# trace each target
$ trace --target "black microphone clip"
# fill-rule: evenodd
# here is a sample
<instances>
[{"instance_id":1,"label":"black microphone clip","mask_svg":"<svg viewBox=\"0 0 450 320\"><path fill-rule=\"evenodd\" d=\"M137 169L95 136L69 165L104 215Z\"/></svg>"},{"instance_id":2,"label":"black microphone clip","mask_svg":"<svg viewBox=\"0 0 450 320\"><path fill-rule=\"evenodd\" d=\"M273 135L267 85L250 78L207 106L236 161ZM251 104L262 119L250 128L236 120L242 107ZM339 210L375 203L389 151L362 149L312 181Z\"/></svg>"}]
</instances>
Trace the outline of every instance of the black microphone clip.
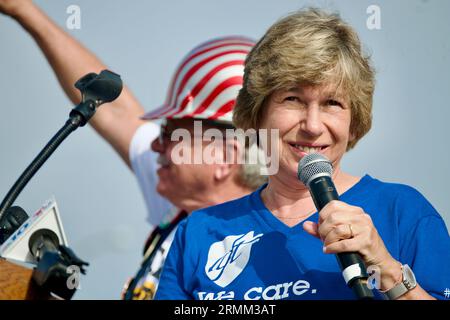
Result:
<instances>
[{"instance_id":1,"label":"black microphone clip","mask_svg":"<svg viewBox=\"0 0 450 320\"><path fill-rule=\"evenodd\" d=\"M74 85L81 93L82 99L81 103L72 110L70 114L70 119L72 120L79 118L80 126L84 126L94 114L96 110L101 104L111 102L115 100L121 94L123 86L120 75L117 74L108 70L104 70L99 73L101 74L91 73L87 74L78 80Z\"/></svg>"}]
</instances>

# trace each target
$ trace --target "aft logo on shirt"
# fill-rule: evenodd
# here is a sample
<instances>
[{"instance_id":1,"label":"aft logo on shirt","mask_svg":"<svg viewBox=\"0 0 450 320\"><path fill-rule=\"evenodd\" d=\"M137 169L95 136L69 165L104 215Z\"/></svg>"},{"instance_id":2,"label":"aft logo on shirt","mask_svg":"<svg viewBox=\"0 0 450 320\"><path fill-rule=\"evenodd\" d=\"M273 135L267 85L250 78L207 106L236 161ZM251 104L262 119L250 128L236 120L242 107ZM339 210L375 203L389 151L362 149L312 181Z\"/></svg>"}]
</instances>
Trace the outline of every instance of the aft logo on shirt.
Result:
<instances>
[{"instance_id":1,"label":"aft logo on shirt","mask_svg":"<svg viewBox=\"0 0 450 320\"><path fill-rule=\"evenodd\" d=\"M250 256L252 245L258 241L259 241L263 234L254 235L254 231L251 231L246 234L227 236L224 240L213 243L210 248L208 254L208 259L205 267L205 271L209 279L210 279L218 285L225 288L228 285L243 271L247 264Z\"/></svg>"}]
</instances>

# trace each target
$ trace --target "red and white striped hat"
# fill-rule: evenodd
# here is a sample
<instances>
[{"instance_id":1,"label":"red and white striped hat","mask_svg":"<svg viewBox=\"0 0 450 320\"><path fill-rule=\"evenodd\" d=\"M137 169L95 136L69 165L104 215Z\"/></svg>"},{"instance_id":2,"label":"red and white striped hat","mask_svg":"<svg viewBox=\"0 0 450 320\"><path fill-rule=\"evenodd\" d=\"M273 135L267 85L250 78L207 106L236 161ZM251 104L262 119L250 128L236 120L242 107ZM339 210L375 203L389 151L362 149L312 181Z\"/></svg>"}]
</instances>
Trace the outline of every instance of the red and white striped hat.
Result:
<instances>
[{"instance_id":1,"label":"red and white striped hat","mask_svg":"<svg viewBox=\"0 0 450 320\"><path fill-rule=\"evenodd\" d=\"M191 118L223 122L232 124L232 112L238 92L242 88L245 58L255 44L254 40L239 36L229 36L214 39L197 46L184 58L173 76L165 102L161 107L145 114L141 119L170 119Z\"/></svg>"}]
</instances>

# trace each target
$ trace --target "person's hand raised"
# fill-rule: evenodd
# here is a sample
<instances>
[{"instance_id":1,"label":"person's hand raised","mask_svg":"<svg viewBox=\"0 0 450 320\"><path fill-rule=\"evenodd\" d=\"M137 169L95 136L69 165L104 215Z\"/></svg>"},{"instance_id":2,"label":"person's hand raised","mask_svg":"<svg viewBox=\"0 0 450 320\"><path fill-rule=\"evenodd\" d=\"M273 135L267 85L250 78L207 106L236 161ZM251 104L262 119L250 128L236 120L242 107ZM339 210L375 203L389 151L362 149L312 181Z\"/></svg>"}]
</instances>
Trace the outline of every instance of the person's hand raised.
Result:
<instances>
[{"instance_id":1,"label":"person's hand raised","mask_svg":"<svg viewBox=\"0 0 450 320\"><path fill-rule=\"evenodd\" d=\"M13 17L17 16L23 9L30 6L33 5L33 4L31 0L0 0L0 13Z\"/></svg>"}]
</instances>

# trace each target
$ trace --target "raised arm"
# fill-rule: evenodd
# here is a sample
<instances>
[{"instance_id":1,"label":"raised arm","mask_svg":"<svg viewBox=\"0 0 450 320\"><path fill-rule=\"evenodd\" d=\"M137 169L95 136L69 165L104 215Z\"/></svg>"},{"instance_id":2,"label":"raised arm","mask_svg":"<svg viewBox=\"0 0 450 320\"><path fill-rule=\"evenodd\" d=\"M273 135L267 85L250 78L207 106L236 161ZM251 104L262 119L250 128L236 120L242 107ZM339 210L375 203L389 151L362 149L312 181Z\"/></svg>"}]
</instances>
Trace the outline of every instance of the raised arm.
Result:
<instances>
[{"instance_id":1,"label":"raised arm","mask_svg":"<svg viewBox=\"0 0 450 320\"><path fill-rule=\"evenodd\" d=\"M41 49L55 73L61 86L67 95L74 104L80 103L81 98L79 91L72 85L81 77L90 72L98 72L107 68L97 57L58 26L30 0L0 0L0 12L10 16L20 23L22 27L28 31ZM122 95L116 100L105 107L100 108L90 122L96 131L113 146L129 167L130 165L128 153L131 140L137 128L145 122L138 118L145 112L142 107L125 85Z\"/></svg>"}]
</instances>

